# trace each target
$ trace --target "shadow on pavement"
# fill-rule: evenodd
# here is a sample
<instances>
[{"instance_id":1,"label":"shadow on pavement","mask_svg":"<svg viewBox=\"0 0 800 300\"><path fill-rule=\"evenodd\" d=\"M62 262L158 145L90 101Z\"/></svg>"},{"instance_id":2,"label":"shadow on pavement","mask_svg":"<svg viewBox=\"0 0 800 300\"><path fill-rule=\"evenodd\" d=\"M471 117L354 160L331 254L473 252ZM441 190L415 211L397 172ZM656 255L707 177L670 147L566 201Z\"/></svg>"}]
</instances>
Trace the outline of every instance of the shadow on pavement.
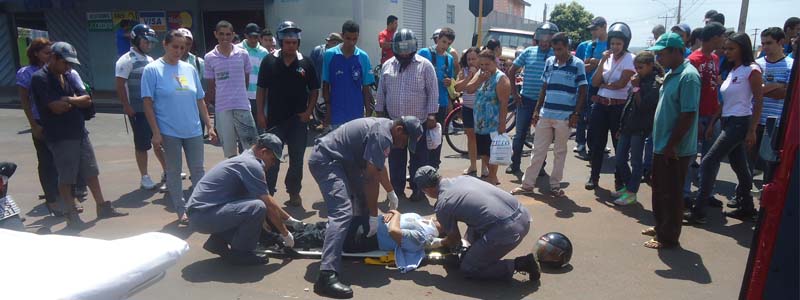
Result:
<instances>
[{"instance_id":1,"label":"shadow on pavement","mask_svg":"<svg viewBox=\"0 0 800 300\"><path fill-rule=\"evenodd\" d=\"M704 264L701 255L681 247L677 247L673 249L666 249L658 250L658 257L671 269L665 270L655 270L654 272L659 276L668 279L686 280L702 284L708 284L712 282L710 274Z\"/></svg>"},{"instance_id":2,"label":"shadow on pavement","mask_svg":"<svg viewBox=\"0 0 800 300\"><path fill-rule=\"evenodd\" d=\"M186 240L192 235L193 231L190 227L179 227L177 219L165 225L160 231L160 232L169 234L181 239Z\"/></svg>"},{"instance_id":3,"label":"shadow on pavement","mask_svg":"<svg viewBox=\"0 0 800 300\"><path fill-rule=\"evenodd\" d=\"M541 272L545 274L565 274L570 272L574 269L573 265L569 264L561 268L554 268L542 266L541 268Z\"/></svg>"},{"instance_id":4,"label":"shadow on pavement","mask_svg":"<svg viewBox=\"0 0 800 300\"><path fill-rule=\"evenodd\" d=\"M120 196L114 203L115 207L128 208L140 208L145 206L148 204L146 200L151 198L158 193L158 189L155 188L150 190L136 189Z\"/></svg>"},{"instance_id":5,"label":"shadow on pavement","mask_svg":"<svg viewBox=\"0 0 800 300\"><path fill-rule=\"evenodd\" d=\"M284 260L280 263L270 263L266 265L250 266L235 266L224 262L221 258L217 257L195 262L183 268L181 272L182 278L189 282L198 283L210 282L233 283L253 283L261 281L266 276L278 270L289 262Z\"/></svg>"}]
</instances>

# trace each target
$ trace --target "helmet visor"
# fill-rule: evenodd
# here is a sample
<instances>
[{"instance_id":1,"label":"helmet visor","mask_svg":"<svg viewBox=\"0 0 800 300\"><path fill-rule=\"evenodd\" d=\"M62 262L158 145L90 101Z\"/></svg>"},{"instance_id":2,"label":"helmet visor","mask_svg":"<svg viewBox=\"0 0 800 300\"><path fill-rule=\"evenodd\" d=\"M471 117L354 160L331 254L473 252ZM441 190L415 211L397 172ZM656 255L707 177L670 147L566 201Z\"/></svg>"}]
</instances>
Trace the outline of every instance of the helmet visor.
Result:
<instances>
[{"instance_id":1,"label":"helmet visor","mask_svg":"<svg viewBox=\"0 0 800 300\"><path fill-rule=\"evenodd\" d=\"M394 41L392 49L395 55L405 55L413 53L417 51L417 43L416 39L409 39L411 40Z\"/></svg>"}]
</instances>

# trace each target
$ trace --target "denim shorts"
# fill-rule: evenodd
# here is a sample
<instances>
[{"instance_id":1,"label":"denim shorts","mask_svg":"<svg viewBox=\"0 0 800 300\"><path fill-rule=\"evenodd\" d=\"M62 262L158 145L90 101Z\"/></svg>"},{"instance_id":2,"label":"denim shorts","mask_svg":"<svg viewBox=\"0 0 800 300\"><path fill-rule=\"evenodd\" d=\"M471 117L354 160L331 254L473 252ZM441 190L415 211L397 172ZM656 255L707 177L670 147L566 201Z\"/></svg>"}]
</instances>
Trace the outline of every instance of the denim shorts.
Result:
<instances>
[{"instance_id":1,"label":"denim shorts","mask_svg":"<svg viewBox=\"0 0 800 300\"><path fill-rule=\"evenodd\" d=\"M133 117L129 117L134 137L134 143L136 151L149 151L152 147L152 138L153 134L149 124L146 117L145 113L141 112L136 112Z\"/></svg>"}]
</instances>

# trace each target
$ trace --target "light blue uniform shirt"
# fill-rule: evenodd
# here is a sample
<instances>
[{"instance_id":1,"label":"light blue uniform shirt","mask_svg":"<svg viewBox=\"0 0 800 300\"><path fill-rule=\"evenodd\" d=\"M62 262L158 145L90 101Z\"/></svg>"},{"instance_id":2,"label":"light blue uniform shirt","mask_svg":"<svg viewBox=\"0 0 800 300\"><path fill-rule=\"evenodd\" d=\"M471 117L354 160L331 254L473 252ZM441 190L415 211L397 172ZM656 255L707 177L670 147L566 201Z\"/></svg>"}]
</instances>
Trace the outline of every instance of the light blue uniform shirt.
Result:
<instances>
[{"instance_id":1,"label":"light blue uniform shirt","mask_svg":"<svg viewBox=\"0 0 800 300\"><path fill-rule=\"evenodd\" d=\"M141 92L142 98L149 97L153 99L153 107L158 125L162 134L178 138L190 138L202 135L197 101L205 96L198 73L194 66L182 61L175 65L168 64L161 58L147 65L143 72L141 84Z\"/></svg>"}]
</instances>

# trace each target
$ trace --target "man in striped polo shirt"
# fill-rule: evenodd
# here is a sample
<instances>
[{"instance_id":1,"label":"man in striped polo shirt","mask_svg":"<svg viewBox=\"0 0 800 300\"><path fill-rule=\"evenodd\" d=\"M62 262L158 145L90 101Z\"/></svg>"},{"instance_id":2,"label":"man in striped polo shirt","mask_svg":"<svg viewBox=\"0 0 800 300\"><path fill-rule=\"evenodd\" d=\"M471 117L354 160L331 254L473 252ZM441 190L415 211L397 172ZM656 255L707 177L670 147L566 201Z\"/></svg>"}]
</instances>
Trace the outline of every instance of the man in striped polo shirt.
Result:
<instances>
[{"instance_id":1,"label":"man in striped polo shirt","mask_svg":"<svg viewBox=\"0 0 800 300\"><path fill-rule=\"evenodd\" d=\"M759 156L759 152L761 141L766 125L767 118L774 117L780 120L783 108L784 99L787 91L787 85L790 79L791 69L793 65L793 59L784 54L782 46L784 42L787 38L783 30L778 27L773 27L765 29L761 34L761 40L762 46L765 56L757 59L756 63L761 67L764 85L763 90L764 95L763 104L763 109L757 130L757 141L754 147L750 148L750 169L756 168L764 170L764 183L769 182L772 176L769 164L764 163Z\"/></svg>"},{"instance_id":2,"label":"man in striped polo shirt","mask_svg":"<svg viewBox=\"0 0 800 300\"><path fill-rule=\"evenodd\" d=\"M517 110L516 117L516 132L513 141L513 149L512 162L506 170L506 174L516 174L520 172L520 164L523 146L530 129L531 119L542 85L542 75L546 60L553 56L553 51L550 46L550 37L558 31L558 27L548 22L542 25L536 32L535 36L538 46L532 46L525 49L514 61L507 74L509 78L514 78L521 68L524 68L523 73L523 84L521 92L516 90L516 86L512 84L512 93Z\"/></svg>"},{"instance_id":3,"label":"man in striped polo shirt","mask_svg":"<svg viewBox=\"0 0 800 300\"><path fill-rule=\"evenodd\" d=\"M521 186L512 191L512 194L524 194L532 192L538 174L545 160L550 143L554 141L554 159L553 170L550 177L550 192L555 197L563 197L564 193L560 187L567 151L567 144L572 128L576 127L584 106L584 101L576 101L586 96L587 82L584 63L579 59L571 55L569 51L569 41L566 33L556 33L550 42L555 53L555 57L547 58L542 77L543 85L532 117L536 127L536 134L534 140L533 157L523 177Z\"/></svg>"},{"instance_id":4,"label":"man in striped polo shirt","mask_svg":"<svg viewBox=\"0 0 800 300\"><path fill-rule=\"evenodd\" d=\"M270 53L263 47L259 43L259 38L261 30L257 24L253 23L246 24L245 31L246 39L239 44L237 46L247 51L249 57L251 68L249 75L249 80L247 88L247 97L250 103L251 111L254 120L257 120L257 113L264 114L264 112L258 112L256 105L256 96L258 76L262 60Z\"/></svg>"}]
</instances>

